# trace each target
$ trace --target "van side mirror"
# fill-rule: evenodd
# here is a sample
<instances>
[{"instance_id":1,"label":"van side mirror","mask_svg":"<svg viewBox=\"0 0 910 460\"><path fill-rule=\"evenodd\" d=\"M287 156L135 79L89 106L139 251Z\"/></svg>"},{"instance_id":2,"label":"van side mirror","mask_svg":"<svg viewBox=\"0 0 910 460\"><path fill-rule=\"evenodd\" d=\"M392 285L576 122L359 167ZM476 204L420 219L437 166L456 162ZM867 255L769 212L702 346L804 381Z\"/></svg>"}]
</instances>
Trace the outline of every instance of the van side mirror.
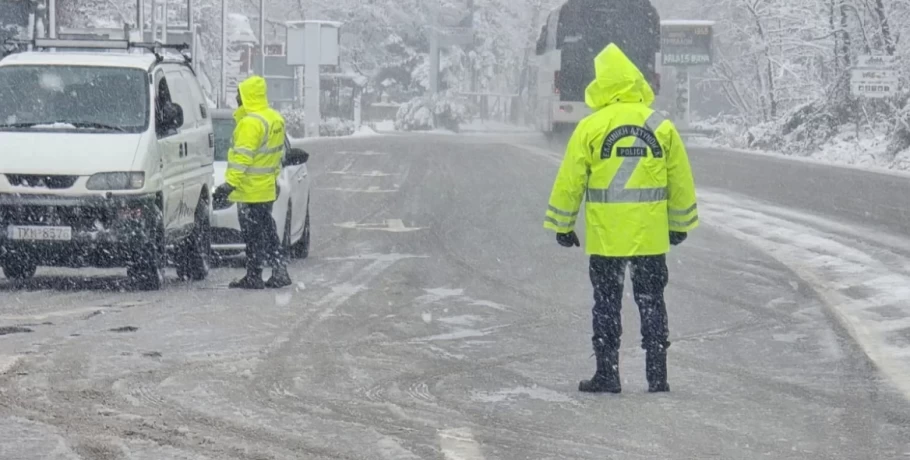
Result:
<instances>
[{"instance_id":1,"label":"van side mirror","mask_svg":"<svg viewBox=\"0 0 910 460\"><path fill-rule=\"evenodd\" d=\"M309 158L309 154L302 149L298 148L291 148L288 152L285 158L284 162L284 166L297 166L302 165L307 163Z\"/></svg>"},{"instance_id":2,"label":"van side mirror","mask_svg":"<svg viewBox=\"0 0 910 460\"><path fill-rule=\"evenodd\" d=\"M166 130L177 129L184 125L184 115L183 108L175 103L171 102L162 107L162 128Z\"/></svg>"}]
</instances>

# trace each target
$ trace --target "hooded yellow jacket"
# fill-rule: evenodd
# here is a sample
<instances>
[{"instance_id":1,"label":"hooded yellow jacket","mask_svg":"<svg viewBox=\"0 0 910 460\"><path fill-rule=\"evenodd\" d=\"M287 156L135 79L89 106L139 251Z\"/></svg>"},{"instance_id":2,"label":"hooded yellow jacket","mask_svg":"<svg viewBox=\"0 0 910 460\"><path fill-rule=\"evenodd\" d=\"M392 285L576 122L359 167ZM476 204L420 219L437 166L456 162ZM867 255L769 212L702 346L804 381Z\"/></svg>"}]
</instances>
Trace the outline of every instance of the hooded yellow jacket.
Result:
<instances>
[{"instance_id":1,"label":"hooded yellow jacket","mask_svg":"<svg viewBox=\"0 0 910 460\"><path fill-rule=\"evenodd\" d=\"M561 234L573 231L583 198L585 198L586 250L587 254L611 257L625 257L666 254L669 250L669 231L688 232L698 226L698 217L694 181L685 147L673 123L650 108L655 96L640 71L616 45L610 44L594 59L596 78L586 89L586 103L595 111L579 123L570 140L550 197L544 226Z\"/></svg>"},{"instance_id":2,"label":"hooded yellow jacket","mask_svg":"<svg viewBox=\"0 0 910 460\"><path fill-rule=\"evenodd\" d=\"M243 203L256 203L271 202L277 199L276 180L280 172L285 152L285 120L279 113L269 107L266 82L262 77L254 76L240 83L239 88L243 104L234 114L236 125L233 135L232 147L228 153L228 167L225 177L226 182L235 188L229 197L231 201Z\"/></svg>"}]
</instances>

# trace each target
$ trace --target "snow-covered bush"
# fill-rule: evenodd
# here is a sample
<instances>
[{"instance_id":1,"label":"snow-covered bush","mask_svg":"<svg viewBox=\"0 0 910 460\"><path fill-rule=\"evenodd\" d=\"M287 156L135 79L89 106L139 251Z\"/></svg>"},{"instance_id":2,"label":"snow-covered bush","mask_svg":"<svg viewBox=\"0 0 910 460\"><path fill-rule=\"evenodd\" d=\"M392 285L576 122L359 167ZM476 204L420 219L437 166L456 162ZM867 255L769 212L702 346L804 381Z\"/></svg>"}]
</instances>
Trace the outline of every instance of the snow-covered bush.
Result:
<instances>
[{"instance_id":1,"label":"snow-covered bush","mask_svg":"<svg viewBox=\"0 0 910 460\"><path fill-rule=\"evenodd\" d=\"M450 93L442 93L435 97L417 97L404 104L400 107L395 120L395 129L402 131L426 131L434 128L434 116L437 127L457 132L460 125L466 121L468 112L466 101Z\"/></svg>"},{"instance_id":2,"label":"snow-covered bush","mask_svg":"<svg viewBox=\"0 0 910 460\"><path fill-rule=\"evenodd\" d=\"M292 110L287 110L281 112L284 117L286 122L286 131L291 137L302 138L306 136L305 114L302 109L296 109Z\"/></svg>"},{"instance_id":3,"label":"snow-covered bush","mask_svg":"<svg viewBox=\"0 0 910 460\"><path fill-rule=\"evenodd\" d=\"M319 131L321 137L335 137L348 136L354 133L357 128L352 120L346 120L332 117L322 120L320 124ZM287 133L292 137L297 138L302 138L306 137L306 132L305 111L300 109L282 111L282 115L285 117Z\"/></svg>"},{"instance_id":4,"label":"snow-covered bush","mask_svg":"<svg viewBox=\"0 0 910 460\"><path fill-rule=\"evenodd\" d=\"M338 118L328 118L323 120L319 129L321 137L337 137L348 136L354 133L357 128L352 120L346 120Z\"/></svg>"}]
</instances>

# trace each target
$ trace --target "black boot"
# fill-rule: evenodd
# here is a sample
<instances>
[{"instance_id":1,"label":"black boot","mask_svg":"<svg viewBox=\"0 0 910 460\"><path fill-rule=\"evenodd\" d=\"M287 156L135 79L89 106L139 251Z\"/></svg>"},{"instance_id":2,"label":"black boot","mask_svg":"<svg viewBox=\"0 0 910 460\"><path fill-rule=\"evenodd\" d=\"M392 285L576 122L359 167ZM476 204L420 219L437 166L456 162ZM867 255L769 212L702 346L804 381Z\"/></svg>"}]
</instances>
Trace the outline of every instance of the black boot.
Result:
<instances>
[{"instance_id":1,"label":"black boot","mask_svg":"<svg viewBox=\"0 0 910 460\"><path fill-rule=\"evenodd\" d=\"M289 275L286 267L281 267L273 269L272 275L269 280L264 283L266 287L274 289L286 287L291 285L292 281Z\"/></svg>"},{"instance_id":2,"label":"black boot","mask_svg":"<svg viewBox=\"0 0 910 460\"><path fill-rule=\"evenodd\" d=\"M248 269L247 273L243 278L234 281L229 284L229 288L232 289L260 290L265 288L265 284L262 279L262 269L252 270Z\"/></svg>"},{"instance_id":3,"label":"black boot","mask_svg":"<svg viewBox=\"0 0 910 460\"><path fill-rule=\"evenodd\" d=\"M670 387L667 380L667 349L661 346L646 350L646 375L649 385L649 393L670 392Z\"/></svg>"},{"instance_id":4,"label":"black boot","mask_svg":"<svg viewBox=\"0 0 910 460\"><path fill-rule=\"evenodd\" d=\"M619 355L617 350L597 350L596 348L595 352L597 364L597 369L593 379L581 381L578 388L580 392L593 393L612 393L617 394L621 392L621 384L619 376Z\"/></svg>"}]
</instances>

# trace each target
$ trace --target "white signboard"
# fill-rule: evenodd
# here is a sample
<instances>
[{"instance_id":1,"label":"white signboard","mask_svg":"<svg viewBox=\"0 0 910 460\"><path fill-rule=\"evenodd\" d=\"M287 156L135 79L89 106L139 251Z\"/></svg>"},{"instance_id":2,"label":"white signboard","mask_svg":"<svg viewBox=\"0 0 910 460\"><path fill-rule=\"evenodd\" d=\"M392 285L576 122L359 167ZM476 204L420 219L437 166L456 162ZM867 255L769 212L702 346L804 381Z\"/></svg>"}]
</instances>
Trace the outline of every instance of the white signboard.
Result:
<instances>
[{"instance_id":1,"label":"white signboard","mask_svg":"<svg viewBox=\"0 0 910 460\"><path fill-rule=\"evenodd\" d=\"M851 69L851 91L854 96L866 98L886 98L896 96L900 87L899 72L896 66L897 62L894 56L866 56L858 56L856 68Z\"/></svg>"},{"instance_id":2,"label":"white signboard","mask_svg":"<svg viewBox=\"0 0 910 460\"><path fill-rule=\"evenodd\" d=\"M304 66L307 62L307 53L317 53L316 57L320 65L339 65L340 55L339 31L340 23L334 23L326 21L307 21L313 25L318 25L320 30L316 43L307 44L307 35L305 27L288 28L286 52L287 56L287 64L291 66Z\"/></svg>"}]
</instances>

